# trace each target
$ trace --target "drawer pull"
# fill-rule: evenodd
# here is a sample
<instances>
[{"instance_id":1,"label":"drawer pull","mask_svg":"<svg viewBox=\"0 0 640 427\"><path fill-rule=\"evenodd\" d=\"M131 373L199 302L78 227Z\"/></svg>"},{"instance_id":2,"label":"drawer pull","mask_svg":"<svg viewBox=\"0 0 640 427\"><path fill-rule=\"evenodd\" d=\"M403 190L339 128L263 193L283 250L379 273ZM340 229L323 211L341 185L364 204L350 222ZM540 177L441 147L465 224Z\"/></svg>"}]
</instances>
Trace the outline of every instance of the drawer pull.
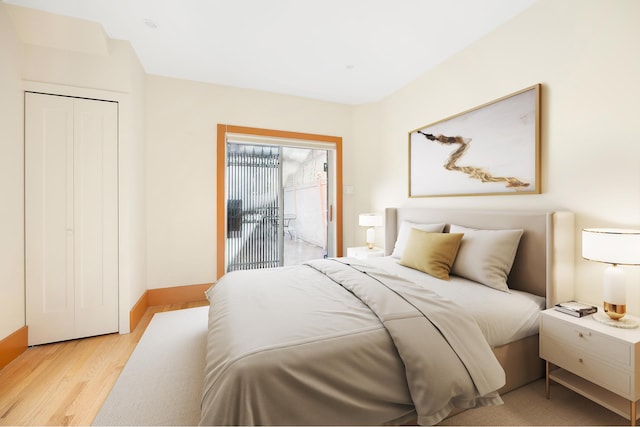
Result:
<instances>
[{"instance_id":1,"label":"drawer pull","mask_svg":"<svg viewBox=\"0 0 640 427\"><path fill-rule=\"evenodd\" d=\"M579 363L583 364L581 363L583 363L583 359L581 358L578 359Z\"/></svg>"},{"instance_id":2,"label":"drawer pull","mask_svg":"<svg viewBox=\"0 0 640 427\"><path fill-rule=\"evenodd\" d=\"M581 332L579 332L578 335L581 339L583 337L583 333Z\"/></svg>"}]
</instances>

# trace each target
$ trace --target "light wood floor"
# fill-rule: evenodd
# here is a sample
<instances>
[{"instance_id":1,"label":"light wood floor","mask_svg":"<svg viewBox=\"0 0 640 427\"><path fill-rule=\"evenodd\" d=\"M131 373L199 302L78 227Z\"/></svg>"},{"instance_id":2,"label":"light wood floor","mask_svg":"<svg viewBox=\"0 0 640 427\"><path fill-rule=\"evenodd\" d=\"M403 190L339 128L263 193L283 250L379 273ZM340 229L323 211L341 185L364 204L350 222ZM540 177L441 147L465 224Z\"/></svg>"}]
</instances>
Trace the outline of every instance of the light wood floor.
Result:
<instances>
[{"instance_id":1,"label":"light wood floor","mask_svg":"<svg viewBox=\"0 0 640 427\"><path fill-rule=\"evenodd\" d=\"M134 331L126 335L114 334L31 347L12 362L0 370L0 425L90 425L97 414L154 314L158 312L189 308L207 305L207 301L149 307Z\"/></svg>"}]
</instances>

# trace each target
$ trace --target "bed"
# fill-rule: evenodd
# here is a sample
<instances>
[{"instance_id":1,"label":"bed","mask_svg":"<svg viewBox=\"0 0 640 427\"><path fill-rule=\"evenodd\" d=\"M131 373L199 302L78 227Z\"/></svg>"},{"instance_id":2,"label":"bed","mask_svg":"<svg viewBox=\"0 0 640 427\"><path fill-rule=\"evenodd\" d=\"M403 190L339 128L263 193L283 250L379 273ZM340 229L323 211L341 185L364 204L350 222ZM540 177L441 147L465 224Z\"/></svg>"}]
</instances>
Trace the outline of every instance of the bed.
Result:
<instances>
[{"instance_id":1,"label":"bed","mask_svg":"<svg viewBox=\"0 0 640 427\"><path fill-rule=\"evenodd\" d=\"M373 425L414 423L433 425L457 410L503 403L499 395L543 376L543 365L538 356L538 312L560 300L573 297L573 215L565 212L516 212L388 208L385 212L385 257L368 259L342 258L310 261L304 265L261 270L238 271L224 276L206 292L210 303L206 363L201 408L201 425ZM447 280L424 273L421 266L410 265L421 239L458 243ZM516 244L502 279L475 276L479 258L493 259L493 254L507 251L476 252L488 238ZM417 263L426 258L420 253Z\"/></svg>"}]
</instances>

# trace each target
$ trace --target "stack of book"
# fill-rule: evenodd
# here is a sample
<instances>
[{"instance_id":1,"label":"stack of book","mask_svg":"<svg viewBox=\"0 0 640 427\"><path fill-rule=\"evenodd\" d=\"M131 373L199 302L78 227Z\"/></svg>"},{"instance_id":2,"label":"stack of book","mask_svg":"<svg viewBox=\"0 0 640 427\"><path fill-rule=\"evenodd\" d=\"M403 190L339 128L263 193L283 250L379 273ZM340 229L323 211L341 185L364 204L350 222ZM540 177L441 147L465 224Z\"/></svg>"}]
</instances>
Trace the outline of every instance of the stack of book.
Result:
<instances>
[{"instance_id":1,"label":"stack of book","mask_svg":"<svg viewBox=\"0 0 640 427\"><path fill-rule=\"evenodd\" d=\"M588 315L593 314L597 312L597 307L592 305L582 303L575 301L567 301L555 305L555 310L577 317L582 317Z\"/></svg>"}]
</instances>

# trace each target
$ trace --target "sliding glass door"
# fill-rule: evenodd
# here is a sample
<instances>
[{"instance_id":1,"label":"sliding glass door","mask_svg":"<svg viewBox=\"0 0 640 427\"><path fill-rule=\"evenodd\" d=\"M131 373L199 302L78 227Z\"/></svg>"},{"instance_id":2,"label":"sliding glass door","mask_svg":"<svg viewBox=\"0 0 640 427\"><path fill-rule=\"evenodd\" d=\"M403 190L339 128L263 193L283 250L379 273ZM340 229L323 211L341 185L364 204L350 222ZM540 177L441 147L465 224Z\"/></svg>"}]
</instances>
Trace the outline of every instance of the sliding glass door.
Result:
<instances>
[{"instance_id":1,"label":"sliding glass door","mask_svg":"<svg viewBox=\"0 0 640 427\"><path fill-rule=\"evenodd\" d=\"M290 146L227 141L225 178L226 186L226 271L274 267L299 263L305 260L329 256L328 228L330 210L328 183L329 158L327 150Z\"/></svg>"}]
</instances>

